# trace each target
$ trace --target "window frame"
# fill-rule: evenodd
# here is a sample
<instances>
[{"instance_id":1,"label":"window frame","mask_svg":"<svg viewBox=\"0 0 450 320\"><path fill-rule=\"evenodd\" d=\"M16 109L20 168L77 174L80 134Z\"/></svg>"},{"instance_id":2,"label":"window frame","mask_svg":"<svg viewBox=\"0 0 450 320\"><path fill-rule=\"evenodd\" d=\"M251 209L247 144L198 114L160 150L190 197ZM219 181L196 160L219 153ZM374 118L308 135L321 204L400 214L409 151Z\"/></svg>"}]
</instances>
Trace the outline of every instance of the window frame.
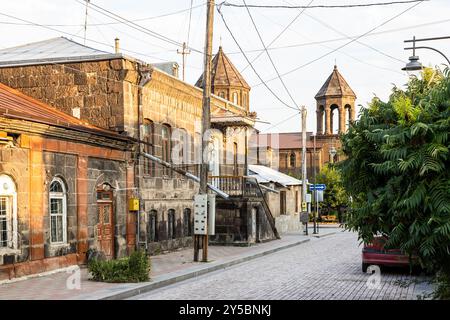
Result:
<instances>
[{"instance_id":1,"label":"window frame","mask_svg":"<svg viewBox=\"0 0 450 320\"><path fill-rule=\"evenodd\" d=\"M171 129L170 125L166 124L162 124L161 129L161 146L162 160L171 163ZM169 168L163 166L162 170L163 176L170 177L172 172ZM167 138L164 138L164 130L167 130Z\"/></svg>"},{"instance_id":2,"label":"window frame","mask_svg":"<svg viewBox=\"0 0 450 320\"><path fill-rule=\"evenodd\" d=\"M18 219L17 214L18 210L17 203L17 190L15 182L12 177L6 174L0 174L0 197L7 199L7 206L9 203L9 208L6 209L6 232L7 236L6 241L6 246L0 246L0 254L8 253L18 248Z\"/></svg>"},{"instance_id":3,"label":"window frame","mask_svg":"<svg viewBox=\"0 0 450 320\"><path fill-rule=\"evenodd\" d=\"M50 227L50 245L56 245L67 244L67 189L65 184L63 180L59 177L54 177L51 182L49 186L49 191L48 189L49 195L48 210L50 221L49 225ZM52 236L53 232L53 216L61 216L62 224L62 237L61 241L53 241ZM53 199L62 200L62 210L60 214L53 214L51 205ZM51 187L54 183L58 183L62 188L62 192L51 191Z\"/></svg>"},{"instance_id":4,"label":"window frame","mask_svg":"<svg viewBox=\"0 0 450 320\"><path fill-rule=\"evenodd\" d=\"M154 122L146 117L143 124L144 126L144 136L143 140L145 144L144 145L144 152L154 155L155 146L154 145L155 129ZM144 158L143 169L143 176L154 177L155 175L155 162L149 159Z\"/></svg>"},{"instance_id":5,"label":"window frame","mask_svg":"<svg viewBox=\"0 0 450 320\"><path fill-rule=\"evenodd\" d=\"M192 212L190 208L185 208L183 211L183 215L184 231L184 235L185 237L189 237L193 235L192 230L193 232L193 227L191 221L192 216Z\"/></svg>"}]
</instances>

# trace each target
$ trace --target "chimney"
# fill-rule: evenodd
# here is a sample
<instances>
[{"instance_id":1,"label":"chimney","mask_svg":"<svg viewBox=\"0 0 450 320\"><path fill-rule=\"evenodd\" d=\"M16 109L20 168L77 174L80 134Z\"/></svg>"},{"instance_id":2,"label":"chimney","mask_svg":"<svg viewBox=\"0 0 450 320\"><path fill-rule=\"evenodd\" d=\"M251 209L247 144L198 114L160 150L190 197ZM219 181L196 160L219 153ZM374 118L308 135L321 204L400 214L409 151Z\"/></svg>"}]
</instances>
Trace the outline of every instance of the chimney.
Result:
<instances>
[{"instance_id":1,"label":"chimney","mask_svg":"<svg viewBox=\"0 0 450 320\"><path fill-rule=\"evenodd\" d=\"M116 54L120 53L120 45L119 40L120 42L119 38L115 38L115 52Z\"/></svg>"}]
</instances>

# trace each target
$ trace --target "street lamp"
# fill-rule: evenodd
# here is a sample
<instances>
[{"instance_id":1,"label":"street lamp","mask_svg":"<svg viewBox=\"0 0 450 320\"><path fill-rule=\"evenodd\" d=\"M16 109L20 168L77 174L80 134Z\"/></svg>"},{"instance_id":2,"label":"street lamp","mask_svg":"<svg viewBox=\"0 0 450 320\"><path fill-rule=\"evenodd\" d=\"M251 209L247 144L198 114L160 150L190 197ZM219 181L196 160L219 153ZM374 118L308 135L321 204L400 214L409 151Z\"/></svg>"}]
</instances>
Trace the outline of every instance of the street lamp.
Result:
<instances>
[{"instance_id":1,"label":"street lamp","mask_svg":"<svg viewBox=\"0 0 450 320\"><path fill-rule=\"evenodd\" d=\"M409 59L409 61L403 69L401 70L409 72L414 71L418 71L423 69L423 65L419 62L419 58L415 53L416 49L426 49L434 51L438 53L442 56L444 57L450 67L450 61L445 54L444 54L440 51L434 48L426 46L422 46L416 47L416 42L429 41L448 39L450 39L450 36L440 37L431 38L417 39L416 40L415 35L412 40L406 40L403 42L408 43L412 42L414 46L410 47L404 49L407 50L413 50L413 54Z\"/></svg>"},{"instance_id":2,"label":"street lamp","mask_svg":"<svg viewBox=\"0 0 450 320\"><path fill-rule=\"evenodd\" d=\"M332 146L329 151L330 157L330 162L333 163L334 163L334 158L337 153L337 152L334 146Z\"/></svg>"}]
</instances>

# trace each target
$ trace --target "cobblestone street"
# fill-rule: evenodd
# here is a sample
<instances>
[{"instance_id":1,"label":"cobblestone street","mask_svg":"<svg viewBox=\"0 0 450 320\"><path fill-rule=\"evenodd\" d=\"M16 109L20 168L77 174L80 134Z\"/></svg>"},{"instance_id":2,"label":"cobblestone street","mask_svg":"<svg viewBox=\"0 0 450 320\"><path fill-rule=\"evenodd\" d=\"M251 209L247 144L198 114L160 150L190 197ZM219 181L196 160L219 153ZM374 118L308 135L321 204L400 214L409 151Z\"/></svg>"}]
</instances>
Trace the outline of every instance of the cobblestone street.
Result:
<instances>
[{"instance_id":1,"label":"cobblestone street","mask_svg":"<svg viewBox=\"0 0 450 320\"><path fill-rule=\"evenodd\" d=\"M134 297L132 299L248 299L314 299L345 299L398 300L417 299L433 290L429 282L429 278L421 276L408 276L408 270L390 270L381 272L381 279L378 286L374 275L364 274L361 270L361 253L356 234L341 231L336 234L321 238L313 238L310 242L232 267Z\"/></svg>"}]
</instances>

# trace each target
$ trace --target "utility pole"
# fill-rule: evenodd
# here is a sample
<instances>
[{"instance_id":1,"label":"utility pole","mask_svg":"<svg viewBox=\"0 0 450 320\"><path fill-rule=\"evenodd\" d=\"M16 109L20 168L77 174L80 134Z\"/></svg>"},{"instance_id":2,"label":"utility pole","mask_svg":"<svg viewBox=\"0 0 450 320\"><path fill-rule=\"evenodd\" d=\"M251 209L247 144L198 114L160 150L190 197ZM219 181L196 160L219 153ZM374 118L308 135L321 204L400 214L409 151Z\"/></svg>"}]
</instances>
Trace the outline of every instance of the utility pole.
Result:
<instances>
[{"instance_id":1,"label":"utility pole","mask_svg":"<svg viewBox=\"0 0 450 320\"><path fill-rule=\"evenodd\" d=\"M84 46L86 43L87 25L88 17L88 8L90 1L91 0L86 0L85 18L84 29Z\"/></svg>"},{"instance_id":2,"label":"utility pole","mask_svg":"<svg viewBox=\"0 0 450 320\"><path fill-rule=\"evenodd\" d=\"M305 106L302 106L301 110L302 128L302 212L304 215L307 211L305 208L306 202L307 186L306 182L307 176L306 178L307 173L306 168L306 123L307 111ZM306 234L308 234L308 222L306 222Z\"/></svg>"},{"instance_id":3,"label":"utility pole","mask_svg":"<svg viewBox=\"0 0 450 320\"><path fill-rule=\"evenodd\" d=\"M185 71L186 59L186 55L190 54L192 50L188 49L186 42L183 42L182 50L177 49L177 53L182 55L182 80L185 81Z\"/></svg>"},{"instance_id":4,"label":"utility pole","mask_svg":"<svg viewBox=\"0 0 450 320\"><path fill-rule=\"evenodd\" d=\"M211 73L212 51L213 28L215 1L213 0L208 0L207 5L206 34L205 40L204 61L203 86L202 115L202 151L200 177L200 185L199 194L207 195L208 169L208 164L204 156L208 146L208 141L204 141L205 134L210 128L210 111L211 89ZM208 234L203 235L194 235L194 261L198 261L199 249L200 243L202 243L202 261L207 263L208 257Z\"/></svg>"},{"instance_id":5,"label":"utility pole","mask_svg":"<svg viewBox=\"0 0 450 320\"><path fill-rule=\"evenodd\" d=\"M317 223L318 197L318 190L314 190L314 202L315 206L314 208L315 212L312 214L314 214L313 225L313 234L317 234L317 230L316 227ZM313 158L314 164L313 163L314 169L314 185L318 184L317 183L316 178L317 172L316 174L317 168L317 164L316 145L316 133L314 136L314 154Z\"/></svg>"}]
</instances>

